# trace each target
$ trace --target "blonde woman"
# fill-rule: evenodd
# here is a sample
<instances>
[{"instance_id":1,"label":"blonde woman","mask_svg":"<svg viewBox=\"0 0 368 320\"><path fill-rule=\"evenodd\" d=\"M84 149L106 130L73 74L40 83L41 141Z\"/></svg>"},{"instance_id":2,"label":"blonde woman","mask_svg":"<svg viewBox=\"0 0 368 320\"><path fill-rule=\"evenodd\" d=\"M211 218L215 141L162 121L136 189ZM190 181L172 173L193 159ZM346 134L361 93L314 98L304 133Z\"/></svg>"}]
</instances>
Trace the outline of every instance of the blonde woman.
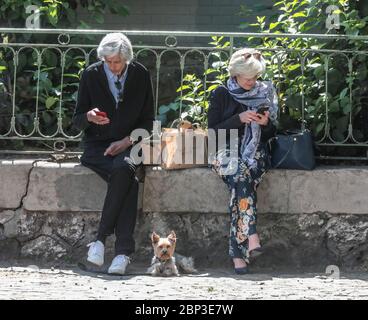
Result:
<instances>
[{"instance_id":1,"label":"blonde woman","mask_svg":"<svg viewBox=\"0 0 368 320\"><path fill-rule=\"evenodd\" d=\"M278 104L276 92L271 81L261 81L257 79L264 73L266 66L265 61L260 52L254 49L245 48L234 53L230 59L229 68L230 76L226 84L219 87L214 91L211 97L208 115L208 127L217 131L221 129L226 130L226 144L218 146L213 168L222 178L227 185L230 191L229 211L231 219L229 251L230 256L233 260L235 273L240 274L246 274L248 270L249 259L263 253L256 227L257 221L257 214L256 210L257 198L256 189L262 178L270 166L270 160L266 142L276 134L276 123ZM238 129L238 136L235 145L230 145L230 129ZM236 156L229 161L233 152L236 148ZM234 162L236 170L228 170L230 165L234 169Z\"/></svg>"}]
</instances>

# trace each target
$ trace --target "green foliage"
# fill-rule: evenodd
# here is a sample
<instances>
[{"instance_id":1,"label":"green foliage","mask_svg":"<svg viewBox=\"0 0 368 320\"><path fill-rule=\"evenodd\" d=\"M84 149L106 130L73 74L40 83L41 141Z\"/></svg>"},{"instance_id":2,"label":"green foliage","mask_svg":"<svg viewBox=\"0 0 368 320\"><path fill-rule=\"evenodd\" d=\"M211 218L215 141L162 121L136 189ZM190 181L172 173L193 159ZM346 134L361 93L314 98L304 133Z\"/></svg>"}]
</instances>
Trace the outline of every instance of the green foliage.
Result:
<instances>
[{"instance_id":1,"label":"green foliage","mask_svg":"<svg viewBox=\"0 0 368 320\"><path fill-rule=\"evenodd\" d=\"M159 107L158 114L156 117L157 120L161 121L162 125L165 126L170 126L177 118L178 113L180 109L180 103L177 98L175 101L167 105L162 105Z\"/></svg>"},{"instance_id":2,"label":"green foliage","mask_svg":"<svg viewBox=\"0 0 368 320\"><path fill-rule=\"evenodd\" d=\"M299 127L302 121L312 130L316 138L322 138L327 131L335 141L343 141L351 129L349 125L350 115L353 123L361 116L363 100L360 87L362 82L367 80L367 56L358 54L354 60L349 60L353 55L346 56L340 53L341 49L355 51L366 50L364 42L355 40L320 40L315 38L266 37L248 37L244 43L237 46L249 46L262 48L264 56L267 62L267 71L263 79L271 79L276 85L279 93L280 115L280 130ZM341 8L333 13L339 14L340 22L339 34L356 35L367 34L367 27L368 17L361 18L360 2L344 0L308 0L303 1L291 0L283 0L275 3L274 8L279 12L268 20L263 16L258 16L255 23L250 24L257 32L264 33L300 34L307 33L320 33L324 31L331 33L336 31L326 29L326 8L330 5L335 5ZM207 71L205 75L215 75L214 79L209 78L204 81L194 74L185 75L182 86L177 91L183 94L178 98L176 103L182 103L184 112L176 116L204 125L206 122L209 93L228 78L227 67L228 59L221 55L219 51L229 49L229 43L225 41L223 37L213 38L211 44L218 48L217 59ZM368 132L364 132L357 125L353 135L358 139L368 139ZM315 52L312 51L326 49L338 50L336 54ZM242 6L242 13L249 16L250 8ZM302 61L304 61L304 70L302 70ZM163 108L163 115L167 109ZM304 102L301 94L304 93Z\"/></svg>"},{"instance_id":3,"label":"green foliage","mask_svg":"<svg viewBox=\"0 0 368 320\"><path fill-rule=\"evenodd\" d=\"M206 117L205 115L208 108L208 102L206 99L206 92L204 88L201 80L194 74L187 74L183 80L183 85L177 89L177 92L181 92L183 96L179 97L183 104L184 110L181 114L181 119L186 120L197 123L203 126L206 121Z\"/></svg>"},{"instance_id":4,"label":"green foliage","mask_svg":"<svg viewBox=\"0 0 368 320\"><path fill-rule=\"evenodd\" d=\"M26 7L30 5L35 5L39 7L41 17L40 17L42 24L40 25L44 28L57 27L65 27L71 28L84 27L88 27L88 24L82 20L78 20L75 13L77 9L82 9L87 10L89 18L94 21L100 24L105 22L104 16L108 12L122 16L125 16L129 14L127 7L122 4L120 0L109 0L105 1L93 0L70 0L66 1L52 0L27 0L23 1L17 0L2 0L0 7L0 20L6 21L9 27L24 27L25 21L29 14L26 13Z\"/></svg>"},{"instance_id":5,"label":"green foliage","mask_svg":"<svg viewBox=\"0 0 368 320\"><path fill-rule=\"evenodd\" d=\"M228 56L226 52L230 46L229 42L225 41L224 37L219 37L213 36L210 44L219 50L210 54L210 66L201 77L204 79L201 79L197 74L186 74L183 79L182 85L177 90L180 95L175 102L169 105L160 106L159 111L159 120L161 120L163 126L170 126L172 122L178 118L198 124L203 128L207 128L207 115L209 104L208 100L211 92L224 82L227 77Z\"/></svg>"},{"instance_id":6,"label":"green foliage","mask_svg":"<svg viewBox=\"0 0 368 320\"><path fill-rule=\"evenodd\" d=\"M325 132L331 132L331 137L337 141L343 141L349 129L349 114L352 113L352 119L356 118L361 110L360 82L366 79L367 69L366 59L361 56L350 65L347 58L339 53L331 55L327 54L307 53L306 48L317 49L350 50L365 50L365 44L361 41L351 40L347 41L335 40L324 41L315 39L300 38L296 39L286 38L264 38L248 38L253 45L271 49L276 48L290 50L287 54L280 55L271 51L266 51L268 62L267 78L274 80L278 85L281 111L281 128L286 128L294 126L304 120L313 131L316 137L322 137ZM332 13L339 14L340 24L339 34L354 35L367 34L367 28L368 17L361 18L357 6L357 1L339 0L326 0L292 1L284 0L277 2L274 6L280 13L266 22L266 17L257 17L257 23L250 24L259 32L266 33L280 33L299 34L324 31L333 32L326 29L326 8L330 5L335 5L340 9ZM305 70L303 75L301 68L301 59L305 59ZM355 137L362 137L363 133L359 129L354 132ZM301 95L302 91L305 97L304 110ZM326 129L327 117L330 126ZM359 71L350 73L350 69Z\"/></svg>"}]
</instances>

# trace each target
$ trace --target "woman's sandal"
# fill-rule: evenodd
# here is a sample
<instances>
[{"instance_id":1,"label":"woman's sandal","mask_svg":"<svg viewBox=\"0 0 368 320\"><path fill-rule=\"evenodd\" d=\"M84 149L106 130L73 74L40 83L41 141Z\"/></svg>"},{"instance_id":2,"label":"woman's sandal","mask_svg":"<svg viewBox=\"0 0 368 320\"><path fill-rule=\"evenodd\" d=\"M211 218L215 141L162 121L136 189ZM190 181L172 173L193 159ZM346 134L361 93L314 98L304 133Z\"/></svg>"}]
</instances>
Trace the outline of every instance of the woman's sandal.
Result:
<instances>
[{"instance_id":1,"label":"woman's sandal","mask_svg":"<svg viewBox=\"0 0 368 320\"><path fill-rule=\"evenodd\" d=\"M238 268L234 268L235 274L242 275L247 274L248 272L248 267L246 266L247 267Z\"/></svg>"},{"instance_id":2,"label":"woman's sandal","mask_svg":"<svg viewBox=\"0 0 368 320\"><path fill-rule=\"evenodd\" d=\"M246 266L238 268L236 268L234 267L235 274L242 275L247 274L248 272L248 266L246 262L247 261L243 261L246 263Z\"/></svg>"}]
</instances>

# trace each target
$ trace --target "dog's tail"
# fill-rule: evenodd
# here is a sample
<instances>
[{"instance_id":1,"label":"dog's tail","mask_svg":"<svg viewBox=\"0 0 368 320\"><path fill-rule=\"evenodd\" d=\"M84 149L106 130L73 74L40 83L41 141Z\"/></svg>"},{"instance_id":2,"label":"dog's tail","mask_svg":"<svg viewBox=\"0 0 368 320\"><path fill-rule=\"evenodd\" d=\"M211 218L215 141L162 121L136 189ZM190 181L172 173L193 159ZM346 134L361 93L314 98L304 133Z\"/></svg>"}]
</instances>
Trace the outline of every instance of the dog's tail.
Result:
<instances>
[{"instance_id":1,"label":"dog's tail","mask_svg":"<svg viewBox=\"0 0 368 320\"><path fill-rule=\"evenodd\" d=\"M197 269L195 269L194 264L194 259L191 257L186 257L179 254L175 253L175 259L177 264L183 273L189 274L194 273L198 273Z\"/></svg>"}]
</instances>

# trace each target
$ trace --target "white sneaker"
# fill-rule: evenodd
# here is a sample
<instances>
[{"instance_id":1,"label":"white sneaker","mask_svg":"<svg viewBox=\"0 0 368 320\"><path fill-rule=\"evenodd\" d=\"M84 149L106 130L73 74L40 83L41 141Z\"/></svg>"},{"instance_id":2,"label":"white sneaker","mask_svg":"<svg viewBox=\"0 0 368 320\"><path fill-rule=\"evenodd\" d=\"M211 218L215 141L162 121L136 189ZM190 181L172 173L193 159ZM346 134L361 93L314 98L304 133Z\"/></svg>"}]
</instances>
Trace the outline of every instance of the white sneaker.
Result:
<instances>
[{"instance_id":1,"label":"white sneaker","mask_svg":"<svg viewBox=\"0 0 368 320\"><path fill-rule=\"evenodd\" d=\"M96 265L101 266L104 264L104 245L101 241L97 240L97 241L91 243L86 246L89 247L90 247L88 253L87 261L88 261Z\"/></svg>"},{"instance_id":2,"label":"white sneaker","mask_svg":"<svg viewBox=\"0 0 368 320\"><path fill-rule=\"evenodd\" d=\"M126 269L129 263L130 263L130 259L128 256L122 255L117 255L113 260L108 270L108 273L115 274L121 274L121 275L125 274Z\"/></svg>"}]
</instances>

